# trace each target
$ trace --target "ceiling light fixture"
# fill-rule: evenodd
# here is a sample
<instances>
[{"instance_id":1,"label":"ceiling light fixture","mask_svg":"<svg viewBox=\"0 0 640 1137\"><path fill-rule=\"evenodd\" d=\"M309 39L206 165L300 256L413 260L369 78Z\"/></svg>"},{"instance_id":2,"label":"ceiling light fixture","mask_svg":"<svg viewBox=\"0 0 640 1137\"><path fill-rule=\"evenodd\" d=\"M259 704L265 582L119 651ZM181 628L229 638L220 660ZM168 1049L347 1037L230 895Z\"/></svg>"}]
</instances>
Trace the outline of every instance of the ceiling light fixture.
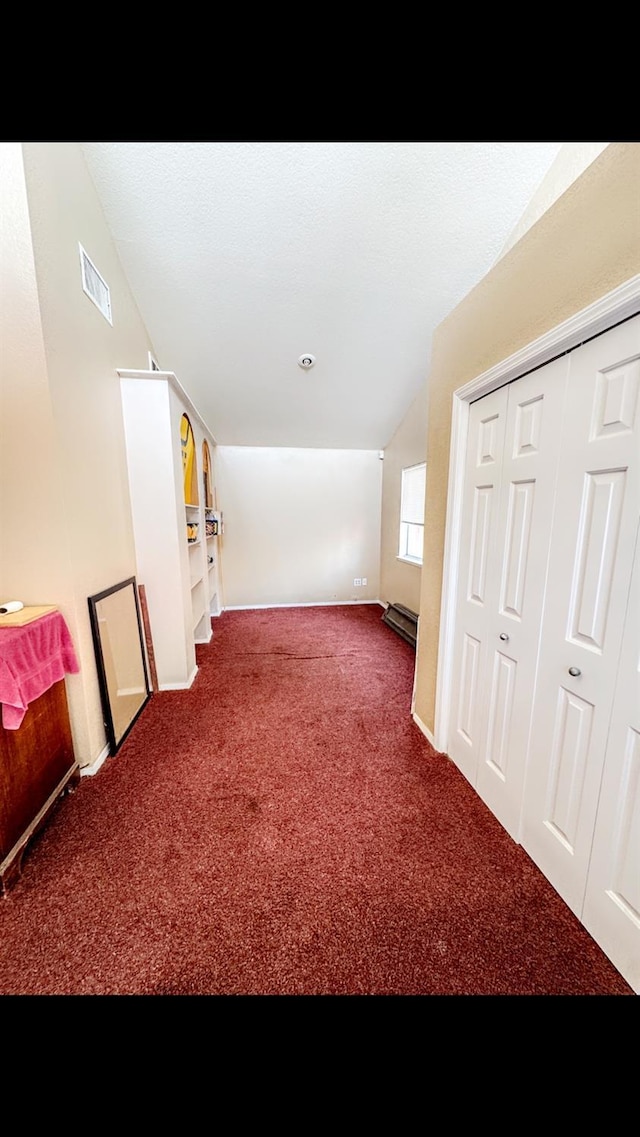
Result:
<instances>
[{"instance_id":1,"label":"ceiling light fixture","mask_svg":"<svg viewBox=\"0 0 640 1137\"><path fill-rule=\"evenodd\" d=\"M309 353L303 353L298 359L298 365L304 369L308 369L312 367L316 361L315 356Z\"/></svg>"}]
</instances>

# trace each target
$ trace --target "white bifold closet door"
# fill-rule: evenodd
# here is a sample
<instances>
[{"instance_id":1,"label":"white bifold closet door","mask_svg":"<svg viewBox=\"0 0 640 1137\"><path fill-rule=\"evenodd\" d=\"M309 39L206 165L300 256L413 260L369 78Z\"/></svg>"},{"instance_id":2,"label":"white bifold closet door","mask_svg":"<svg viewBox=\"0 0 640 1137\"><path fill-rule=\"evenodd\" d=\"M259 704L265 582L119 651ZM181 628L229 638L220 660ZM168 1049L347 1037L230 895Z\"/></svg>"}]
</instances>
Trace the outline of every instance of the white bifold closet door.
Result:
<instances>
[{"instance_id":1,"label":"white bifold closet door","mask_svg":"<svg viewBox=\"0 0 640 1137\"><path fill-rule=\"evenodd\" d=\"M448 753L514 839L518 839L525 768L545 584L569 357L562 357L471 405L464 487L453 668L454 692Z\"/></svg>"},{"instance_id":2,"label":"white bifold closet door","mask_svg":"<svg viewBox=\"0 0 640 1137\"><path fill-rule=\"evenodd\" d=\"M465 469L453 657L448 753L514 839L520 843L639 994L640 984L640 554L635 553L640 514L640 316L636 316L471 405Z\"/></svg>"}]
</instances>

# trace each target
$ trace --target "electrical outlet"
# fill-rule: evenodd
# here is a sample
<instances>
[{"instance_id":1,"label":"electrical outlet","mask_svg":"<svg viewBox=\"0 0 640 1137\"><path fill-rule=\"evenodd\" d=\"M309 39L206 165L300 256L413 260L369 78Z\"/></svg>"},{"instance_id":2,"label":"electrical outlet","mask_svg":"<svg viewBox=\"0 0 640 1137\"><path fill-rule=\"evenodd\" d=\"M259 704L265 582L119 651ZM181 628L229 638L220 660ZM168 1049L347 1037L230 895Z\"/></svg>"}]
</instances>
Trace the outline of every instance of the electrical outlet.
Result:
<instances>
[{"instance_id":1,"label":"electrical outlet","mask_svg":"<svg viewBox=\"0 0 640 1137\"><path fill-rule=\"evenodd\" d=\"M366 578L362 578L362 586L366 586L367 584L367 578L365 577Z\"/></svg>"},{"instance_id":2,"label":"electrical outlet","mask_svg":"<svg viewBox=\"0 0 640 1137\"><path fill-rule=\"evenodd\" d=\"M357 587L361 586L362 582L361 578L354 578L353 583L354 586Z\"/></svg>"}]
</instances>

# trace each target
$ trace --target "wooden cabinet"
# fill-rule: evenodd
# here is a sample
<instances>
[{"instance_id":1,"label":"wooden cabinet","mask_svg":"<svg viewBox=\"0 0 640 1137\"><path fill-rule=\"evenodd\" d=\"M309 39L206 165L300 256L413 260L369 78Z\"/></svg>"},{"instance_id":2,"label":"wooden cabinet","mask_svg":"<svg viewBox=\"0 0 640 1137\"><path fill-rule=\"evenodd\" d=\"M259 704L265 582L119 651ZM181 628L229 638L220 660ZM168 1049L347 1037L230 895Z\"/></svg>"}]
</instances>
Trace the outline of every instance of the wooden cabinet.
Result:
<instances>
[{"instance_id":1,"label":"wooden cabinet","mask_svg":"<svg viewBox=\"0 0 640 1137\"><path fill-rule=\"evenodd\" d=\"M216 441L172 372L118 370L121 386L138 581L145 589L159 690L189 688L197 672L195 645L209 642L212 635L211 618L221 612L218 540L207 535L207 521L215 512L215 488L212 475ZM188 430L183 428L188 417Z\"/></svg>"},{"instance_id":2,"label":"wooden cabinet","mask_svg":"<svg viewBox=\"0 0 640 1137\"><path fill-rule=\"evenodd\" d=\"M8 730L0 725L0 891L3 895L20 874L24 854L32 837L42 826L62 795L76 785L81 775L74 755L64 680L60 680L30 705L18 730Z\"/></svg>"}]
</instances>

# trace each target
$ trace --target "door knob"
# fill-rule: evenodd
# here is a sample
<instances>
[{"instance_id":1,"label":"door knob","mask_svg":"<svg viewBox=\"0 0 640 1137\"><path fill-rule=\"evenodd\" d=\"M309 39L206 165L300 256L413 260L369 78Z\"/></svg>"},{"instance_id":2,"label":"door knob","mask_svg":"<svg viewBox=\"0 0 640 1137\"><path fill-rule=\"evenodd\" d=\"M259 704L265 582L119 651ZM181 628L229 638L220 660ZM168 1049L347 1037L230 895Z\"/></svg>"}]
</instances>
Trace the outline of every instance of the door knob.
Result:
<instances>
[{"instance_id":1,"label":"door knob","mask_svg":"<svg viewBox=\"0 0 640 1137\"><path fill-rule=\"evenodd\" d=\"M579 668L572 666L573 667L569 667L568 672L572 677L576 677L581 675L581 671Z\"/></svg>"},{"instance_id":2,"label":"door knob","mask_svg":"<svg viewBox=\"0 0 640 1137\"><path fill-rule=\"evenodd\" d=\"M506 642L509 640L509 636L507 633L503 632L499 634L499 639L504 642Z\"/></svg>"}]
</instances>

